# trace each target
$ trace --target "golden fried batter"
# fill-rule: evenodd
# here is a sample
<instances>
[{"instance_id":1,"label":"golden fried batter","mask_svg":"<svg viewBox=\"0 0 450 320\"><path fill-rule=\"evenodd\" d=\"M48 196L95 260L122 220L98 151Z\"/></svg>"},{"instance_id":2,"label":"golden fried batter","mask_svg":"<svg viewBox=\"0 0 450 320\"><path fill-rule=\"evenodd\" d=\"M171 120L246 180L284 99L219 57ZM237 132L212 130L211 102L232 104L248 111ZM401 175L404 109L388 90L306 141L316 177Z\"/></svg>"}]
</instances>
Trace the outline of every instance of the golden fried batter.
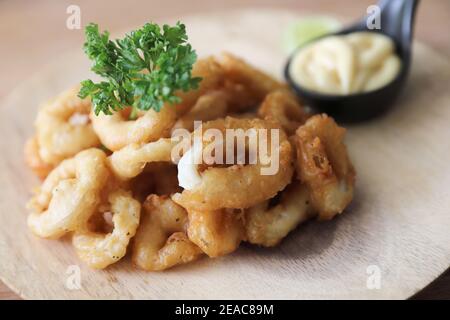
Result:
<instances>
[{"instance_id":1,"label":"golden fried batter","mask_svg":"<svg viewBox=\"0 0 450 320\"><path fill-rule=\"evenodd\" d=\"M142 216L138 231L134 239L132 259L135 264L144 270L155 271L163 270L172 267L176 265L190 262L199 258L202 252L194 243L189 240L186 234L188 219L186 210L172 201L169 197L165 196L150 195L144 203Z\"/></svg>"},{"instance_id":2,"label":"golden fried batter","mask_svg":"<svg viewBox=\"0 0 450 320\"><path fill-rule=\"evenodd\" d=\"M332 218L343 211L353 198L353 193L355 178L355 171L347 153L347 149L343 141L345 133L345 129L338 126L334 120L326 115L322 114L311 117L305 124L297 129L296 134L293 138L296 147L297 159L296 163L298 176L301 181L306 184L309 190L313 207L319 212L319 219L326 220Z\"/></svg>"}]
</instances>

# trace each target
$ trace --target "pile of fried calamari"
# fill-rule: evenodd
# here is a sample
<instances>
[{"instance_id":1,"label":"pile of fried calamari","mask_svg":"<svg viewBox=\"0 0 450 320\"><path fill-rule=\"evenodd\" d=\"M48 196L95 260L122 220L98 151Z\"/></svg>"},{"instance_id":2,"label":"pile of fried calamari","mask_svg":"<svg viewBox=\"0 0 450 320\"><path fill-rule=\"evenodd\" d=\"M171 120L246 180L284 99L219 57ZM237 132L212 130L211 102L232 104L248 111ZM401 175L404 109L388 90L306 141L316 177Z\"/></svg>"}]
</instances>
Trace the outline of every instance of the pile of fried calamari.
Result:
<instances>
[{"instance_id":1,"label":"pile of fried calamari","mask_svg":"<svg viewBox=\"0 0 450 320\"><path fill-rule=\"evenodd\" d=\"M130 110L125 109L112 115L93 115L90 101L77 98L78 88L71 89L43 105L39 111L35 124L36 134L25 145L26 162L43 181L28 204L29 211L28 226L35 235L44 238L56 239L69 234L78 257L93 268L104 268L118 261L129 251L134 264L145 270L162 270L198 259L202 256L216 257L228 254L236 250L242 241L266 247L275 246L291 231L304 221L316 217L320 220L327 220L342 212L352 200L355 174L343 141L345 130L337 125L333 119L325 115L310 115L286 86L230 54L224 54L217 58L211 57L199 60L194 66L192 74L203 78L198 89L180 93L181 102L176 105L166 105L158 112L151 110L139 113L136 119L130 121ZM194 120L204 121L203 128L229 129L276 128L280 131L278 149L279 171L270 175L260 175L260 164L208 165L199 166L200 183L188 189L181 188L178 179L179 166L172 162L171 153L173 146L171 135L174 129L181 128L194 132Z\"/></svg>"}]
</instances>

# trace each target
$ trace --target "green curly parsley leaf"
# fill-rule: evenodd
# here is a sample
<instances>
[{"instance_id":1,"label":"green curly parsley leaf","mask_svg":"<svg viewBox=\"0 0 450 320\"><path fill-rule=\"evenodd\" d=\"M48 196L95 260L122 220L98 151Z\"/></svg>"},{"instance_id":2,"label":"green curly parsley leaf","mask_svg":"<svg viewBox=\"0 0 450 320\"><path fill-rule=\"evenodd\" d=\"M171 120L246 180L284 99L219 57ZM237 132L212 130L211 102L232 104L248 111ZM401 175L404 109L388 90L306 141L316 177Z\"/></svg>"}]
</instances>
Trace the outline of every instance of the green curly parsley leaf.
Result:
<instances>
[{"instance_id":1,"label":"green curly parsley leaf","mask_svg":"<svg viewBox=\"0 0 450 320\"><path fill-rule=\"evenodd\" d=\"M110 40L108 31L100 33L97 24L89 24L85 29L86 41L84 45L85 52L93 64L91 70L106 80L95 84L92 80L82 81L79 97L85 98L90 95L96 116L100 113L109 114L129 106L134 109L147 110L152 109L159 111L165 102L172 104L179 103L180 99L175 93L180 90L185 92L197 88L201 78L191 76L192 67L197 58L195 51L187 41L185 25L179 22L174 26L163 25L162 30L159 25L147 22L143 27L128 34L122 39Z\"/></svg>"}]
</instances>

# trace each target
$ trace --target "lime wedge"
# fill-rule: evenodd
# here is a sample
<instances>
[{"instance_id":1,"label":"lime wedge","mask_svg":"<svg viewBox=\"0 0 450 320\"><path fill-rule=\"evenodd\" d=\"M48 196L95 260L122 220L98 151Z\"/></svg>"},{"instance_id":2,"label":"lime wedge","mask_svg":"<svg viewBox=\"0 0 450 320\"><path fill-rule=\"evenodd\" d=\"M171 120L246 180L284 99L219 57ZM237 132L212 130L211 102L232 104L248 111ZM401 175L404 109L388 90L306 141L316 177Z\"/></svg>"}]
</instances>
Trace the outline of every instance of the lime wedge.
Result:
<instances>
[{"instance_id":1,"label":"lime wedge","mask_svg":"<svg viewBox=\"0 0 450 320\"><path fill-rule=\"evenodd\" d=\"M290 24L286 30L283 35L283 49L289 54L293 52L293 50L309 41L328 33L334 32L341 28L341 23L337 20L331 17L325 16L307 16Z\"/></svg>"}]
</instances>

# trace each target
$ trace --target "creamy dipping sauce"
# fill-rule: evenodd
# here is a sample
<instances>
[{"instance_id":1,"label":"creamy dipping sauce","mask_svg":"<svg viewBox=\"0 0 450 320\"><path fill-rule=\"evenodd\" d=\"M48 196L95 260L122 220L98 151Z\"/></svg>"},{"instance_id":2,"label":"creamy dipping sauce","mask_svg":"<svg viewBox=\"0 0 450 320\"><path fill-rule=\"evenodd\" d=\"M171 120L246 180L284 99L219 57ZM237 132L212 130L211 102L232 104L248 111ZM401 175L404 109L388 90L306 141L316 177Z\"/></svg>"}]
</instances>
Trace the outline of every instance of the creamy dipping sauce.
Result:
<instances>
[{"instance_id":1,"label":"creamy dipping sauce","mask_svg":"<svg viewBox=\"0 0 450 320\"><path fill-rule=\"evenodd\" d=\"M303 88L325 94L344 95L355 93L372 91L386 85L396 77L400 70L401 60L395 53L395 43L388 37L379 33L369 32L356 32L348 35L330 36L314 42L297 52L290 63L289 70L291 78Z\"/></svg>"}]
</instances>

